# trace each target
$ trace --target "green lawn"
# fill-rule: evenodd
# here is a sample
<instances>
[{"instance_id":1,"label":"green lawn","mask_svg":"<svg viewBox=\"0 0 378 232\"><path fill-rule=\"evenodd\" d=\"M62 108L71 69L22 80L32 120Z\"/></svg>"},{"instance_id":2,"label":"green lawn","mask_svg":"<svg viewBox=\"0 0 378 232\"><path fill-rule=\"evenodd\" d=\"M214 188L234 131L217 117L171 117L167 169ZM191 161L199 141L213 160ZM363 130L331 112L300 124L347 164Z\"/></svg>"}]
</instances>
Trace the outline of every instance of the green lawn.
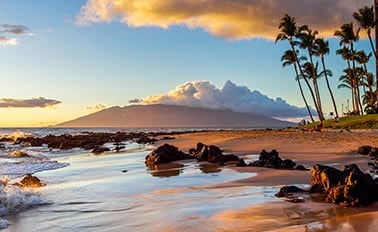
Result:
<instances>
[{"instance_id":1,"label":"green lawn","mask_svg":"<svg viewBox=\"0 0 378 232\"><path fill-rule=\"evenodd\" d=\"M339 122L336 122L332 119L327 120L323 121L323 128L344 129L378 129L378 114L370 114L372 115L356 116L346 116L339 119ZM306 129L310 129L315 127L318 123L319 122L316 122L302 127L300 128Z\"/></svg>"}]
</instances>

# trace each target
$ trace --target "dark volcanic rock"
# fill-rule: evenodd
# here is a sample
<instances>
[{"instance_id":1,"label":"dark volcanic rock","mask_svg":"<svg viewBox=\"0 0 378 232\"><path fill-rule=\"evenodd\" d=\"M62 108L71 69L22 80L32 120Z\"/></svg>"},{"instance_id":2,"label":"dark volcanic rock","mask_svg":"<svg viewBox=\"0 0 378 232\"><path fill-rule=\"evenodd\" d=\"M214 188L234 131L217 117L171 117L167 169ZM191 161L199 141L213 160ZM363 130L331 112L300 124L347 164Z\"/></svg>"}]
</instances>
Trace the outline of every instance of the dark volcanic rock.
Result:
<instances>
[{"instance_id":1,"label":"dark volcanic rock","mask_svg":"<svg viewBox=\"0 0 378 232\"><path fill-rule=\"evenodd\" d=\"M97 154L103 153L109 151L110 151L110 149L106 147L100 146L96 147L90 152Z\"/></svg>"},{"instance_id":2,"label":"dark volcanic rock","mask_svg":"<svg viewBox=\"0 0 378 232\"><path fill-rule=\"evenodd\" d=\"M312 177L311 182L312 186L309 192L323 193L325 196L325 201L346 206L355 206L368 205L378 200L378 185L369 174L364 174L355 163L344 167L343 171L341 171L331 167L320 165L315 165L311 170Z\"/></svg>"},{"instance_id":3,"label":"dark volcanic rock","mask_svg":"<svg viewBox=\"0 0 378 232\"><path fill-rule=\"evenodd\" d=\"M358 149L358 153L362 155L368 155L372 148L371 146L367 145L362 145L364 146L360 146Z\"/></svg>"},{"instance_id":4,"label":"dark volcanic rock","mask_svg":"<svg viewBox=\"0 0 378 232\"><path fill-rule=\"evenodd\" d=\"M141 135L143 136L141 136L138 138L137 139L135 142L139 144L152 144L156 142L158 140L154 138L151 138L147 136Z\"/></svg>"},{"instance_id":5,"label":"dark volcanic rock","mask_svg":"<svg viewBox=\"0 0 378 232\"><path fill-rule=\"evenodd\" d=\"M268 151L264 150L260 153L259 160L255 161L251 163L251 166L259 167L263 167L279 169L287 169L294 170L292 169L299 170L308 170L302 165L298 165L293 161L289 159L284 159L284 160L279 157L279 153L275 150L270 151L272 152L266 152Z\"/></svg>"},{"instance_id":6,"label":"dark volcanic rock","mask_svg":"<svg viewBox=\"0 0 378 232\"><path fill-rule=\"evenodd\" d=\"M329 191L329 189L334 187L340 183L344 178L343 172L332 167L320 165L318 164L314 166L313 166L311 170L311 184L312 186L310 190L311 193L321 193Z\"/></svg>"},{"instance_id":7,"label":"dark volcanic rock","mask_svg":"<svg viewBox=\"0 0 378 232\"><path fill-rule=\"evenodd\" d=\"M367 155L371 157L378 157L378 147L374 147L367 145L363 145L358 148L358 153L362 155Z\"/></svg>"},{"instance_id":8,"label":"dark volcanic rock","mask_svg":"<svg viewBox=\"0 0 378 232\"><path fill-rule=\"evenodd\" d=\"M41 146L45 144L50 148L63 149L82 148L86 150L90 150L109 142L113 142L118 143L121 141L134 140L138 143L145 144L152 143L157 140L151 137L161 134L157 133L137 133L127 132L105 133L98 133L86 132L81 134L73 135L68 134L56 135L49 135L42 137L20 137L16 139L15 144L23 144L29 146Z\"/></svg>"},{"instance_id":9,"label":"dark volcanic rock","mask_svg":"<svg viewBox=\"0 0 378 232\"><path fill-rule=\"evenodd\" d=\"M178 160L188 159L192 159L193 157L181 151L176 147L172 145L167 144L163 144L165 145L160 146L145 157L145 163L148 164L159 164L166 163Z\"/></svg>"},{"instance_id":10,"label":"dark volcanic rock","mask_svg":"<svg viewBox=\"0 0 378 232\"><path fill-rule=\"evenodd\" d=\"M299 188L295 186L285 186L281 188L278 193L275 194L276 197L288 197L292 195L294 194L292 193L307 193L307 191L303 189Z\"/></svg>"},{"instance_id":11,"label":"dark volcanic rock","mask_svg":"<svg viewBox=\"0 0 378 232\"><path fill-rule=\"evenodd\" d=\"M235 161L241 165L245 162L237 156L232 154L227 155L223 155L223 154L222 150L218 147L214 145L209 146L202 143L198 143L196 149L193 148L189 150L189 153L195 158L200 161L206 161L212 163L218 163L223 165L227 162L231 161Z\"/></svg>"},{"instance_id":12,"label":"dark volcanic rock","mask_svg":"<svg viewBox=\"0 0 378 232\"><path fill-rule=\"evenodd\" d=\"M16 185L22 187L28 187L35 188L45 186L45 184L41 182L41 180L40 179L36 177L31 175L32 174L26 174L22 180L20 182L15 184Z\"/></svg>"}]
</instances>

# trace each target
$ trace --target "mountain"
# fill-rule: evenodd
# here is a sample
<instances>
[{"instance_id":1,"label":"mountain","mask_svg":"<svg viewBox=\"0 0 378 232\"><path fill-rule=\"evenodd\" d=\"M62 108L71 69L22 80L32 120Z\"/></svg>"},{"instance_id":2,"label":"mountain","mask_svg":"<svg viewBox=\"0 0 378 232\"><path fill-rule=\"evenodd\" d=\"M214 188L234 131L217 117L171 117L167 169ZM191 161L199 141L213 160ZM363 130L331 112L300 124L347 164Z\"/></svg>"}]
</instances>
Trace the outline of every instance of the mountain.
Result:
<instances>
[{"instance_id":1,"label":"mountain","mask_svg":"<svg viewBox=\"0 0 378 232\"><path fill-rule=\"evenodd\" d=\"M56 127L82 127L89 128L98 127L121 128L144 128L157 127L162 128L173 127L219 127L223 128L234 127L241 127L264 128L266 127L279 128L291 126L296 126L292 123L278 120L269 117L243 113L234 112L229 110L216 110L194 107L171 105L164 105L158 104L156 105L136 105L121 107L117 106L113 107L69 121L56 125Z\"/></svg>"}]
</instances>

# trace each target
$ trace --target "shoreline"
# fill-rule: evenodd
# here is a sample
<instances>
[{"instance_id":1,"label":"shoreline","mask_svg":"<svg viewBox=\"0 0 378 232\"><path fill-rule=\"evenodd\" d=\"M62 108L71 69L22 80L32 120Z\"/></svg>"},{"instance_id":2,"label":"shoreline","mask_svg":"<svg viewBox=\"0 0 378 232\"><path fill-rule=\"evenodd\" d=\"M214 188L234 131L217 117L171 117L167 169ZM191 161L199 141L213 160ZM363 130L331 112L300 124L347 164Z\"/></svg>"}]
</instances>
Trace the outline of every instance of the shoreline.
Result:
<instances>
[{"instance_id":1,"label":"shoreline","mask_svg":"<svg viewBox=\"0 0 378 232\"><path fill-rule=\"evenodd\" d=\"M290 129L286 130L219 131L203 132L196 132L174 135L176 139L167 141L161 139L155 144L159 146L166 143L176 146L185 153L199 142L209 145L215 145L221 148L225 154L234 154L244 158L250 155L257 155L264 149L268 151L276 149L282 158L292 159L310 169L314 164L324 164L340 169L345 165L355 163L366 173L370 169L368 165L369 157L357 154L358 147L364 145L370 145L378 148L378 130L327 130L320 132L314 132ZM304 203L290 203L283 201L275 205L278 211L283 211L291 207L298 207L299 214L314 214L331 209L336 212L340 211L344 213L331 213L328 218L323 218L318 221L324 229L337 231L338 226L343 224L359 230L349 230L350 231L374 231L366 228L375 228L378 224L378 202L367 207L351 208L344 208L338 205L315 202L308 200ZM311 177L310 171L285 170L255 167L229 167L239 172L256 173L257 175L252 177L213 185L214 188L221 188L245 186L269 186L280 187L286 185L309 186ZM307 231L308 227L306 223L293 226L288 226L283 223L283 231ZM248 214L257 210L252 207L232 212L238 215ZM265 214L270 212L262 210ZM270 207L268 202L265 206Z\"/></svg>"}]
</instances>

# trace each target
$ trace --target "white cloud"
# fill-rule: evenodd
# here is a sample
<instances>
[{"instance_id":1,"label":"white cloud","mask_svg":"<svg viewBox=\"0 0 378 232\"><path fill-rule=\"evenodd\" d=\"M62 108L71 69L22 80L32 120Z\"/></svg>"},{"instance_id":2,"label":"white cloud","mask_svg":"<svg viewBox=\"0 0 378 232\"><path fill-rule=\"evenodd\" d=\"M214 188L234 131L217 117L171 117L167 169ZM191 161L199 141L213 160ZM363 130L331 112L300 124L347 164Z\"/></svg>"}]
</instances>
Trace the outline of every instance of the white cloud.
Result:
<instances>
[{"instance_id":1,"label":"white cloud","mask_svg":"<svg viewBox=\"0 0 378 232\"><path fill-rule=\"evenodd\" d=\"M14 38L9 38L2 36L0 36L0 46L14 46L18 44L18 39Z\"/></svg>"},{"instance_id":2,"label":"white cloud","mask_svg":"<svg viewBox=\"0 0 378 232\"><path fill-rule=\"evenodd\" d=\"M262 0L87 0L77 16L76 22L80 25L86 25L93 23L118 21L126 24L131 27L153 27L168 28L172 26L185 26L189 28L201 28L214 36L233 39L267 38L271 39L275 37L278 31L278 24L284 13L288 13L299 19L301 23L310 25L326 35L332 35L335 29L339 28L344 23L352 21L352 13L365 5L371 5L373 1L365 0Z\"/></svg>"},{"instance_id":3,"label":"white cloud","mask_svg":"<svg viewBox=\"0 0 378 232\"><path fill-rule=\"evenodd\" d=\"M187 82L178 86L174 89L165 94L159 94L147 96L141 100L141 104L147 105L152 104L183 105L195 107L200 107L214 109L229 109L238 112L244 112L265 115L275 117L303 117L307 115L307 112L305 108L300 108L289 104L281 98L273 99L257 91L253 91L245 86L239 86L228 80L222 88L218 88L208 81L193 81L191 82Z\"/></svg>"}]
</instances>

